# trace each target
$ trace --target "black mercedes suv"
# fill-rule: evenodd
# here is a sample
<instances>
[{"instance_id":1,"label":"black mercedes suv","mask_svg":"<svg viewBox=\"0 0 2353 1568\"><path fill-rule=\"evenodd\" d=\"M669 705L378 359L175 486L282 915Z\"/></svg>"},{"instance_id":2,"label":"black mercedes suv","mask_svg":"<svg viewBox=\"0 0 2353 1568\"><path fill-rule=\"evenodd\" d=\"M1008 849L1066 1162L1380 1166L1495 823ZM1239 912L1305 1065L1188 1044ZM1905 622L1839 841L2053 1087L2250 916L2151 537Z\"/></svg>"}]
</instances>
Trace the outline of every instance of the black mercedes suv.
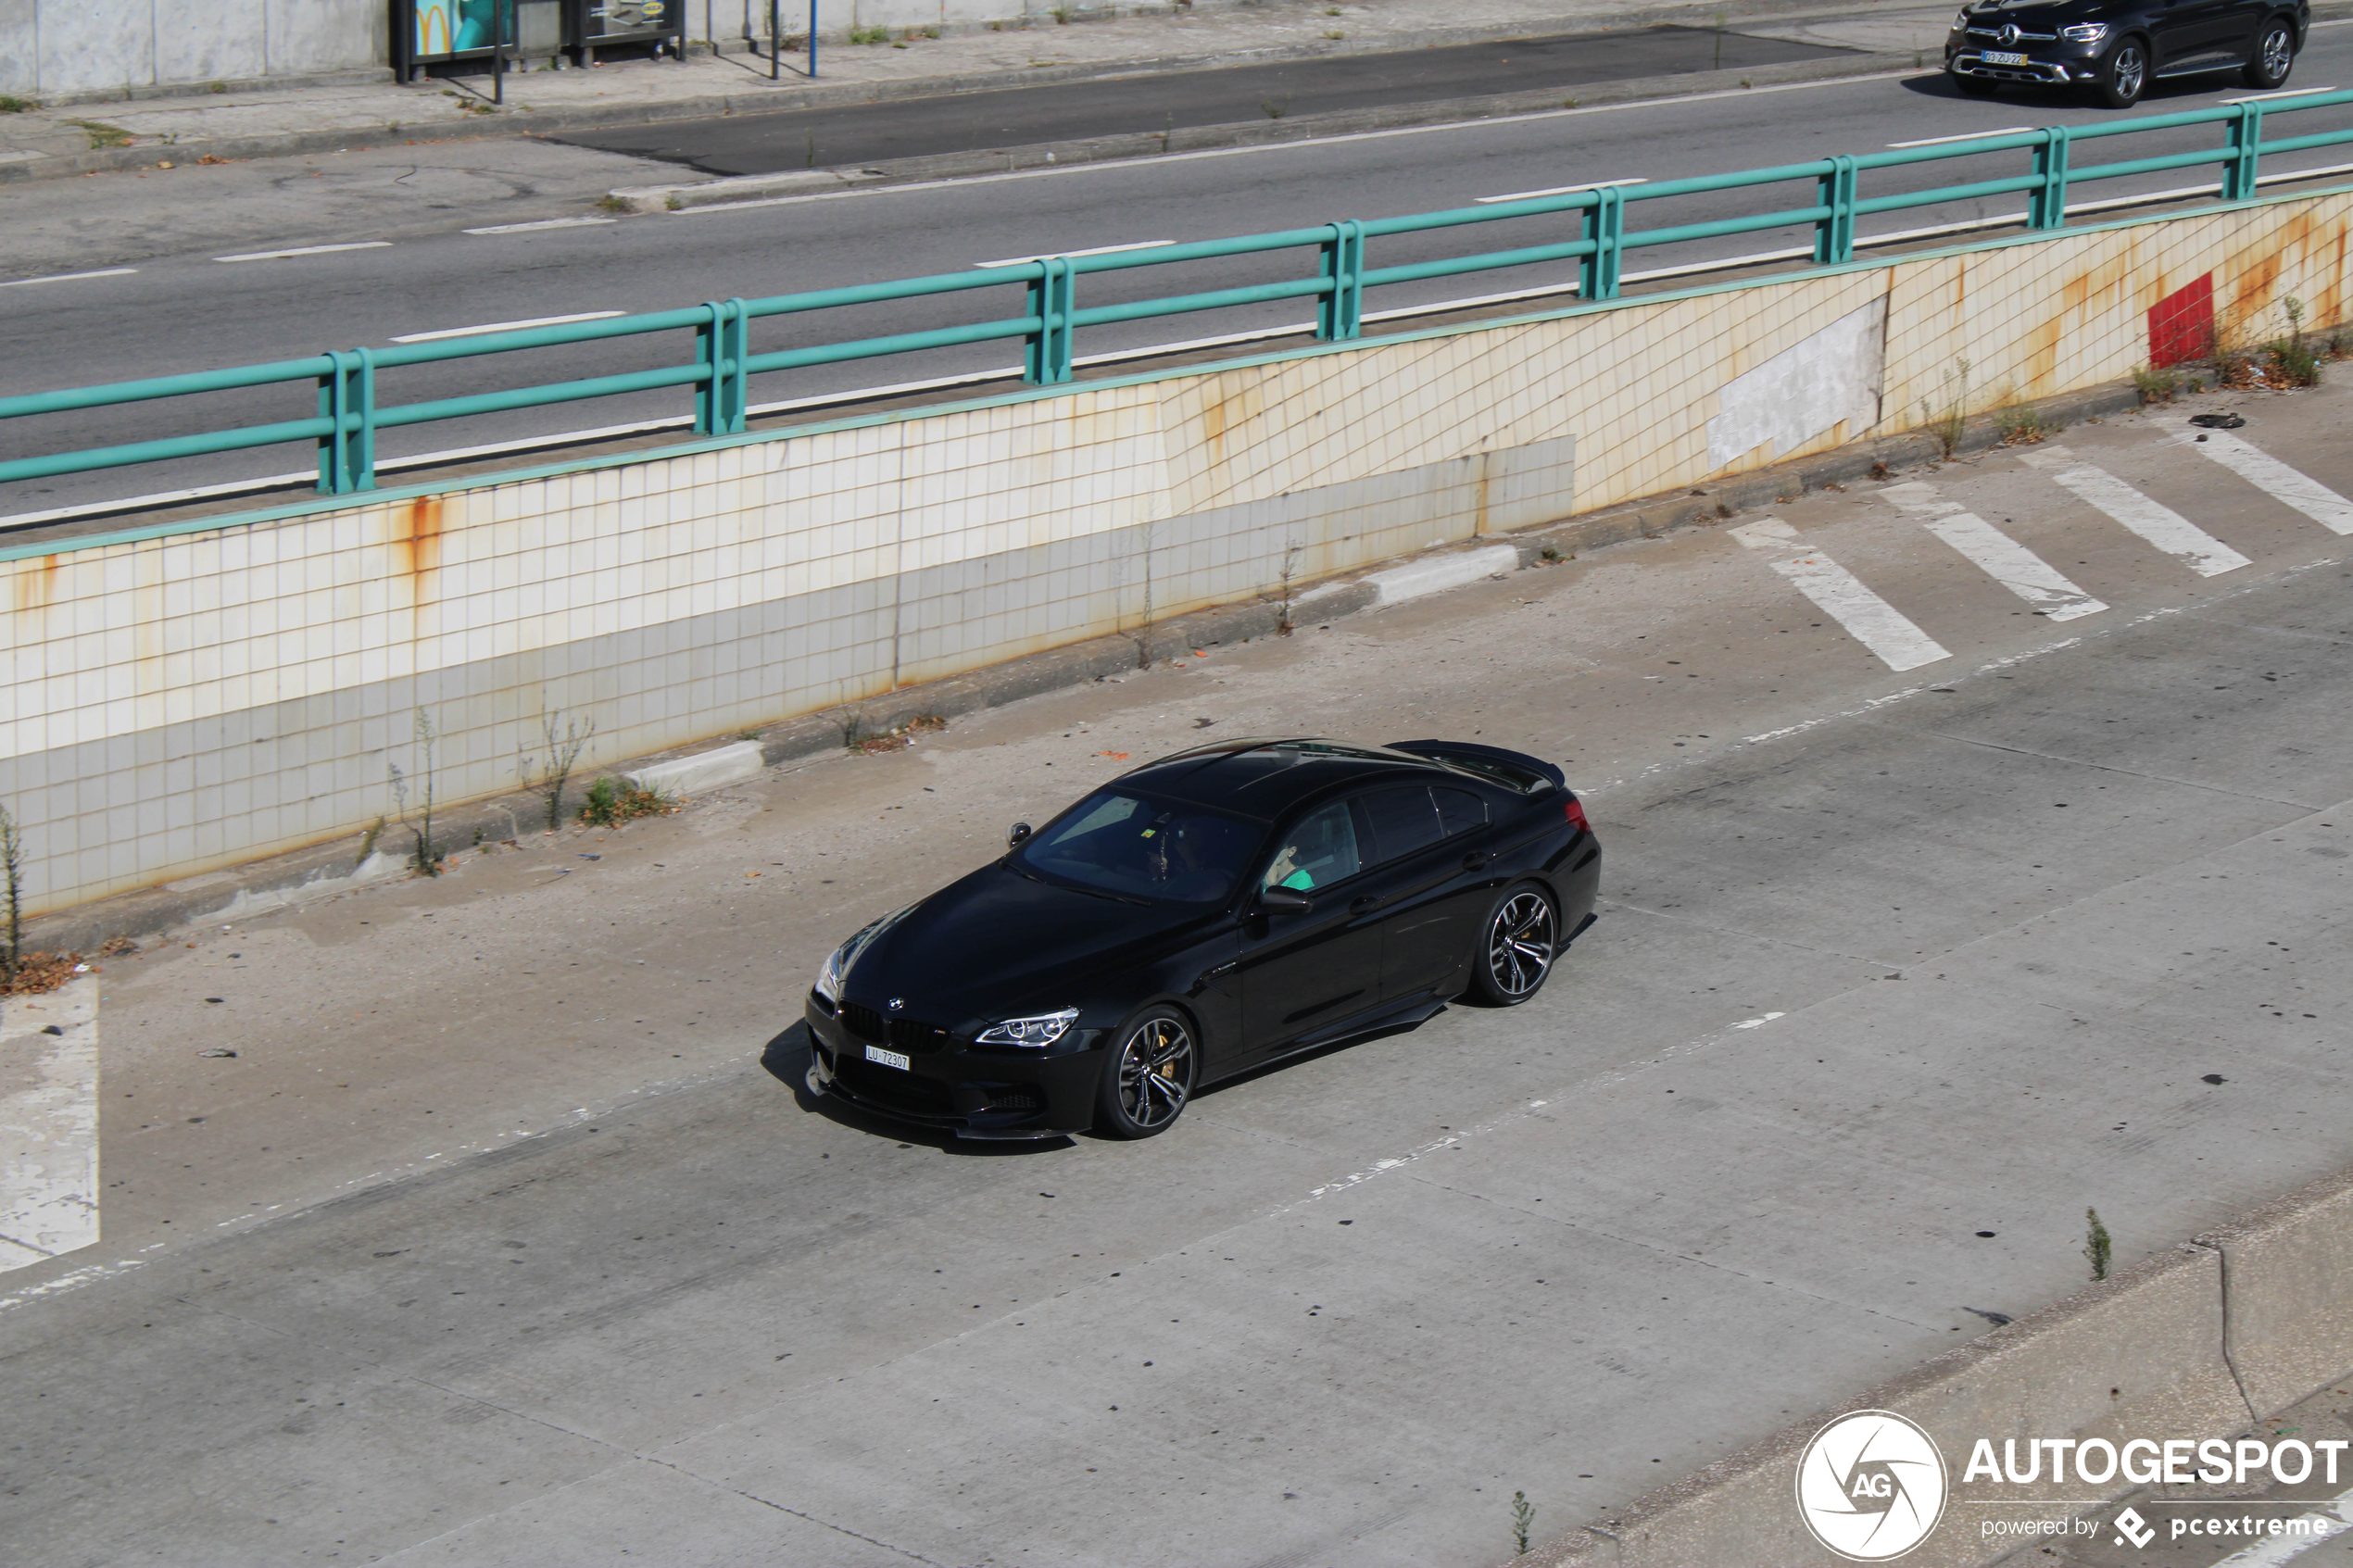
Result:
<instances>
[{"instance_id":1,"label":"black mercedes suv","mask_svg":"<svg viewBox=\"0 0 2353 1568\"><path fill-rule=\"evenodd\" d=\"M1945 45L1945 68L1963 93L1990 97L2004 82L2079 88L2111 108L2133 106L2154 79L2235 69L2249 87L2266 91L2285 83L2309 27L2309 0L1981 0L1958 13Z\"/></svg>"}]
</instances>

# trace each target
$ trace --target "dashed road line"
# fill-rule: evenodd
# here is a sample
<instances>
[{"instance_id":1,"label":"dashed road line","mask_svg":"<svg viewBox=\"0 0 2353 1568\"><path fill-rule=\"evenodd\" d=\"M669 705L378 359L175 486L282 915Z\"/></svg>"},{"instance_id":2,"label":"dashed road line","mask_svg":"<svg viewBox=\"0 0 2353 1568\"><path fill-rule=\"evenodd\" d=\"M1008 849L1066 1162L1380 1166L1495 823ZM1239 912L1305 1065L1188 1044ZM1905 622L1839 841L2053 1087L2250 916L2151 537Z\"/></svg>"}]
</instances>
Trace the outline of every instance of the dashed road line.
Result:
<instances>
[{"instance_id":1,"label":"dashed road line","mask_svg":"<svg viewBox=\"0 0 2353 1568\"><path fill-rule=\"evenodd\" d=\"M536 232L583 226L597 226L618 223L618 219L584 216L575 216L539 220L465 229L461 232L470 235L497 235Z\"/></svg>"},{"instance_id":2,"label":"dashed road line","mask_svg":"<svg viewBox=\"0 0 2353 1568\"><path fill-rule=\"evenodd\" d=\"M0 281L0 287L27 286L36 284L135 274L137 270L132 268L114 268L103 270L38 277Z\"/></svg>"},{"instance_id":3,"label":"dashed road line","mask_svg":"<svg viewBox=\"0 0 2353 1568\"><path fill-rule=\"evenodd\" d=\"M1983 520L1939 495L1933 485L1916 482L1891 486L1879 492L1881 496L1920 521L1923 526L2051 621L2065 621L2102 611L2109 608L2080 588L2057 570Z\"/></svg>"},{"instance_id":4,"label":"dashed road line","mask_svg":"<svg viewBox=\"0 0 2353 1568\"><path fill-rule=\"evenodd\" d=\"M2206 456L2277 499L2341 535L2353 534L2353 502L2233 434L2219 431L2195 431L2184 423L2176 425L2175 441Z\"/></svg>"},{"instance_id":5,"label":"dashed road line","mask_svg":"<svg viewBox=\"0 0 2353 1568\"><path fill-rule=\"evenodd\" d=\"M547 318L532 319L484 324L455 329L445 329L392 337L389 341L397 344L410 344L580 322L614 318L625 314L619 310L601 310Z\"/></svg>"},{"instance_id":6,"label":"dashed road line","mask_svg":"<svg viewBox=\"0 0 2353 1568\"><path fill-rule=\"evenodd\" d=\"M2020 454L2026 465L2048 472L2055 482L2200 575L2212 576L2250 565L2250 559L2107 470L2081 462L2068 448L2054 445Z\"/></svg>"},{"instance_id":7,"label":"dashed road line","mask_svg":"<svg viewBox=\"0 0 2353 1568\"><path fill-rule=\"evenodd\" d=\"M390 247L391 242L376 241L328 245L217 257L213 258L216 262L241 262L289 258L371 248Z\"/></svg>"},{"instance_id":8,"label":"dashed road line","mask_svg":"<svg viewBox=\"0 0 2353 1568\"><path fill-rule=\"evenodd\" d=\"M7 1048L0 1060L0 1273L43 1262L99 1241L97 988L95 978L88 976L47 996L9 997L0 1040Z\"/></svg>"},{"instance_id":9,"label":"dashed road line","mask_svg":"<svg viewBox=\"0 0 2353 1568\"><path fill-rule=\"evenodd\" d=\"M1778 519L1768 518L1730 529L1731 535L1746 547L1769 553L1771 566L1892 670L1902 671L1951 657L1950 652L1845 570L1820 553L1808 548L1792 526Z\"/></svg>"}]
</instances>

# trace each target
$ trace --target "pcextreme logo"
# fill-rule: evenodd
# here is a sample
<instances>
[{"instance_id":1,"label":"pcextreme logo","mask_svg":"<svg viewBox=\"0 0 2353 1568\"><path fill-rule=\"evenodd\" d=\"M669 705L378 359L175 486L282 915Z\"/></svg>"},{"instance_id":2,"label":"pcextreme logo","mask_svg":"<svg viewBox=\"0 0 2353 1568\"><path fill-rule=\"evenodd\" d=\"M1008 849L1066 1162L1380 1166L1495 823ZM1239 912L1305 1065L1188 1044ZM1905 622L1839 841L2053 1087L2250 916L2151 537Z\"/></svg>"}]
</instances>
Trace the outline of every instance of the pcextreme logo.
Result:
<instances>
[{"instance_id":1,"label":"pcextreme logo","mask_svg":"<svg viewBox=\"0 0 2353 1568\"><path fill-rule=\"evenodd\" d=\"M1799 1513L1817 1540L1832 1553L1854 1562L1879 1562L1900 1557L1920 1544L1938 1524L1947 1499L1947 1475L1940 1450L1925 1430L1902 1416L1883 1411L1861 1411L1835 1419L1815 1435L1799 1461L1795 1486Z\"/></svg>"}]
</instances>

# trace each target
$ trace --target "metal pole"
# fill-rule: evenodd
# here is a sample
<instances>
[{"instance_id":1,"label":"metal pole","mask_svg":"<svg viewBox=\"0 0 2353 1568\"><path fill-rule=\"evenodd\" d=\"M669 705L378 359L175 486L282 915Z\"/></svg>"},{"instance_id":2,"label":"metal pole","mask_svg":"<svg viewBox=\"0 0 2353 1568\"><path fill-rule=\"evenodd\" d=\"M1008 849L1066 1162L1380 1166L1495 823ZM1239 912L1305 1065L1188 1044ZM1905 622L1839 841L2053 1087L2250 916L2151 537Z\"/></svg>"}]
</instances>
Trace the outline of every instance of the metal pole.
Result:
<instances>
[{"instance_id":1,"label":"metal pole","mask_svg":"<svg viewBox=\"0 0 2353 1568\"><path fill-rule=\"evenodd\" d=\"M819 0L811 0L808 47L809 57L808 71L809 78L813 81L817 75L817 36Z\"/></svg>"},{"instance_id":2,"label":"metal pole","mask_svg":"<svg viewBox=\"0 0 2353 1568\"><path fill-rule=\"evenodd\" d=\"M780 75L781 39L779 35L779 12L778 0L768 0L768 30L769 37L770 76L772 81L778 80Z\"/></svg>"},{"instance_id":3,"label":"metal pole","mask_svg":"<svg viewBox=\"0 0 2353 1568\"><path fill-rule=\"evenodd\" d=\"M493 51L494 103L503 105L503 80L506 46L505 19L506 0L493 0L494 8L493 24Z\"/></svg>"}]
</instances>

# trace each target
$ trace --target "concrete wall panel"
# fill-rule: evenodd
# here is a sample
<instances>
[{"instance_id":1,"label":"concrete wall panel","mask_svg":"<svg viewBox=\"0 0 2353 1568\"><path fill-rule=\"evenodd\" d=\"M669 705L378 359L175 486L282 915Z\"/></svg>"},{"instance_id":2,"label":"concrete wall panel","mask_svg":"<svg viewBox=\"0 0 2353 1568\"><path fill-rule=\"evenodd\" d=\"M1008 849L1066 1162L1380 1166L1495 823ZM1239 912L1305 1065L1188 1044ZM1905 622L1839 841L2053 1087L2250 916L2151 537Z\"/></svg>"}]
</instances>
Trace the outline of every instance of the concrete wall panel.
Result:
<instances>
[{"instance_id":1,"label":"concrete wall panel","mask_svg":"<svg viewBox=\"0 0 2353 1568\"><path fill-rule=\"evenodd\" d=\"M215 4L193 9L167 11L156 31L154 82L194 82L258 77L267 73L265 0L220 0Z\"/></svg>"},{"instance_id":2,"label":"concrete wall panel","mask_svg":"<svg viewBox=\"0 0 2353 1568\"><path fill-rule=\"evenodd\" d=\"M1869 385L1884 383L1882 428L2118 379L2146 357L2146 304L2209 270L2235 330L2263 330L2284 295L2340 301L2353 192L2339 192L1354 345L640 455L432 493L390 494L133 540L70 542L46 557L0 550L0 796L26 827L35 912L358 831L398 808L390 770L421 775L415 709L434 724L436 797L447 802L512 787L516 749L536 745L543 710L598 721L594 766L863 698L897 686L1280 590L1382 559L1685 486L1867 434ZM1806 415L1757 437L1759 409L1810 400Z\"/></svg>"}]
</instances>

